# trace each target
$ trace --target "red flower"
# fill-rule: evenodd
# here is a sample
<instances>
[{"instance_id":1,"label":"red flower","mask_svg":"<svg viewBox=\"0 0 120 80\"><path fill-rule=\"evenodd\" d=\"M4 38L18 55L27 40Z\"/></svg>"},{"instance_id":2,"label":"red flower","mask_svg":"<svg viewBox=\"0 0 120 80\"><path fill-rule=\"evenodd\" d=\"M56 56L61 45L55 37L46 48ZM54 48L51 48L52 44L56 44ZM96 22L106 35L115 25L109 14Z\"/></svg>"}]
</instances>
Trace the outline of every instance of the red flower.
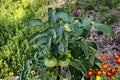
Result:
<instances>
[{"instance_id":1,"label":"red flower","mask_svg":"<svg viewBox=\"0 0 120 80\"><path fill-rule=\"evenodd\" d=\"M104 70L107 70L108 69L110 65L109 64L105 62L106 63L104 63L101 65Z\"/></svg>"},{"instance_id":2,"label":"red flower","mask_svg":"<svg viewBox=\"0 0 120 80\"><path fill-rule=\"evenodd\" d=\"M94 76L94 70L90 70L88 71L87 71L86 75L87 77L91 77Z\"/></svg>"},{"instance_id":3,"label":"red flower","mask_svg":"<svg viewBox=\"0 0 120 80\"><path fill-rule=\"evenodd\" d=\"M114 75L111 70L110 70L106 72L106 77L112 77Z\"/></svg>"},{"instance_id":4,"label":"red flower","mask_svg":"<svg viewBox=\"0 0 120 80\"><path fill-rule=\"evenodd\" d=\"M111 71L113 74L119 73L118 72L118 67L114 67L116 68L112 68Z\"/></svg>"},{"instance_id":5,"label":"red flower","mask_svg":"<svg viewBox=\"0 0 120 80\"><path fill-rule=\"evenodd\" d=\"M115 63L119 65L120 63L120 58L118 58Z\"/></svg>"},{"instance_id":6,"label":"red flower","mask_svg":"<svg viewBox=\"0 0 120 80\"><path fill-rule=\"evenodd\" d=\"M101 60L105 60L109 57L105 54L101 56Z\"/></svg>"},{"instance_id":7,"label":"red flower","mask_svg":"<svg viewBox=\"0 0 120 80\"><path fill-rule=\"evenodd\" d=\"M96 70L96 76L100 76L103 75L103 71L101 70Z\"/></svg>"},{"instance_id":8,"label":"red flower","mask_svg":"<svg viewBox=\"0 0 120 80\"><path fill-rule=\"evenodd\" d=\"M119 69L120 68L116 67L115 68L116 73L118 73Z\"/></svg>"}]
</instances>

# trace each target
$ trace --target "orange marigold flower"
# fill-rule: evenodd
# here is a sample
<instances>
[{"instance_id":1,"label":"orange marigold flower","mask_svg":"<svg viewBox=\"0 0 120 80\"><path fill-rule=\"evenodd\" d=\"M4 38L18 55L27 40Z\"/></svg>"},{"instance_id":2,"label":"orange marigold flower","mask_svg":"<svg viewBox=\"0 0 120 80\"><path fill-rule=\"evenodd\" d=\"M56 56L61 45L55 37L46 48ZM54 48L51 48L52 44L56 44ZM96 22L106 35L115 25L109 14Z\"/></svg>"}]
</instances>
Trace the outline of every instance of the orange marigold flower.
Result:
<instances>
[{"instance_id":1,"label":"orange marigold flower","mask_svg":"<svg viewBox=\"0 0 120 80\"><path fill-rule=\"evenodd\" d=\"M115 56L114 54L114 59L116 59L116 60L120 58L120 55L116 54Z\"/></svg>"},{"instance_id":2,"label":"orange marigold flower","mask_svg":"<svg viewBox=\"0 0 120 80\"><path fill-rule=\"evenodd\" d=\"M86 75L87 77L91 77L94 76L94 70L90 70L88 71L87 71Z\"/></svg>"},{"instance_id":3,"label":"orange marigold flower","mask_svg":"<svg viewBox=\"0 0 120 80\"><path fill-rule=\"evenodd\" d=\"M118 73L119 69L120 68L116 67L115 68L116 73Z\"/></svg>"},{"instance_id":4,"label":"orange marigold flower","mask_svg":"<svg viewBox=\"0 0 120 80\"><path fill-rule=\"evenodd\" d=\"M105 54L101 56L101 60L105 60L109 57Z\"/></svg>"},{"instance_id":5,"label":"orange marigold flower","mask_svg":"<svg viewBox=\"0 0 120 80\"><path fill-rule=\"evenodd\" d=\"M110 70L106 72L106 77L112 77L114 74L110 71L112 70Z\"/></svg>"},{"instance_id":6,"label":"orange marigold flower","mask_svg":"<svg viewBox=\"0 0 120 80\"><path fill-rule=\"evenodd\" d=\"M115 63L119 65L120 63L120 58L118 59L117 59Z\"/></svg>"},{"instance_id":7,"label":"orange marigold flower","mask_svg":"<svg viewBox=\"0 0 120 80\"><path fill-rule=\"evenodd\" d=\"M96 76L100 76L103 75L103 71L101 70L96 70Z\"/></svg>"},{"instance_id":8,"label":"orange marigold flower","mask_svg":"<svg viewBox=\"0 0 120 80\"><path fill-rule=\"evenodd\" d=\"M111 71L113 74L119 73L118 72L118 67L114 67L116 68L112 68Z\"/></svg>"},{"instance_id":9,"label":"orange marigold flower","mask_svg":"<svg viewBox=\"0 0 120 80\"><path fill-rule=\"evenodd\" d=\"M110 65L109 64L105 62L106 63L104 63L101 65L104 70L107 70L108 69Z\"/></svg>"},{"instance_id":10,"label":"orange marigold flower","mask_svg":"<svg viewBox=\"0 0 120 80\"><path fill-rule=\"evenodd\" d=\"M11 77L14 76L14 72L10 71L12 72L9 72L9 76Z\"/></svg>"}]
</instances>

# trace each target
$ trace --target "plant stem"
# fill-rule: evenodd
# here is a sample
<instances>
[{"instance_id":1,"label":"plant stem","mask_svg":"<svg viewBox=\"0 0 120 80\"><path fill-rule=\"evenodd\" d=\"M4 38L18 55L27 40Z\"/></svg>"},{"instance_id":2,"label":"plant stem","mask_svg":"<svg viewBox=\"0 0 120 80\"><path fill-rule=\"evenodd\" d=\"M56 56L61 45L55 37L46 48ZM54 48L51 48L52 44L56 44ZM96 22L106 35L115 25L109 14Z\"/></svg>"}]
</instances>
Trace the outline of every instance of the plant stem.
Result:
<instances>
[{"instance_id":1,"label":"plant stem","mask_svg":"<svg viewBox=\"0 0 120 80\"><path fill-rule=\"evenodd\" d=\"M58 74L60 74L61 72L61 66L58 66ZM57 76L57 80L60 80L60 76L58 75Z\"/></svg>"}]
</instances>

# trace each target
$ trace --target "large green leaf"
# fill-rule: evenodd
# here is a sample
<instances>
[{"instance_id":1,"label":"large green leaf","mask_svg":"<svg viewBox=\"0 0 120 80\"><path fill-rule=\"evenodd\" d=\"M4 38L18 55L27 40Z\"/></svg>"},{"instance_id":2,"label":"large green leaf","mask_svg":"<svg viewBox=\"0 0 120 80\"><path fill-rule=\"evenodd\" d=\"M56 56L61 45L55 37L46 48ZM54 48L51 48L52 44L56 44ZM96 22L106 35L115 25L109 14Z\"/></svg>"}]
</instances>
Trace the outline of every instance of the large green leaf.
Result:
<instances>
[{"instance_id":1,"label":"large green leaf","mask_svg":"<svg viewBox=\"0 0 120 80\"><path fill-rule=\"evenodd\" d=\"M93 66L94 64L94 63L96 55L96 49L92 48L94 47L89 46L90 51L89 49L90 53L90 62Z\"/></svg>"},{"instance_id":2,"label":"large green leaf","mask_svg":"<svg viewBox=\"0 0 120 80\"><path fill-rule=\"evenodd\" d=\"M71 66L69 66L69 69L72 76L73 76L71 80L81 80L82 76L83 76L82 72Z\"/></svg>"},{"instance_id":3,"label":"large green leaf","mask_svg":"<svg viewBox=\"0 0 120 80\"><path fill-rule=\"evenodd\" d=\"M74 18L69 16L68 15L65 11L58 11L60 12L56 12L56 16L55 14L56 20L61 19L66 22L73 22Z\"/></svg>"},{"instance_id":4,"label":"large green leaf","mask_svg":"<svg viewBox=\"0 0 120 80\"><path fill-rule=\"evenodd\" d=\"M41 38L41 33L38 32L36 33L30 37L29 42L31 42L39 38L40 36Z\"/></svg>"},{"instance_id":5,"label":"large green leaf","mask_svg":"<svg viewBox=\"0 0 120 80\"><path fill-rule=\"evenodd\" d=\"M114 35L114 31L108 26L100 23L95 23L94 27L95 25L95 29L98 29L96 30L101 31L107 33L112 36Z\"/></svg>"},{"instance_id":6,"label":"large green leaf","mask_svg":"<svg viewBox=\"0 0 120 80\"><path fill-rule=\"evenodd\" d=\"M79 70L82 71L82 72L85 76L86 71L90 69L91 67L91 65L88 60L83 57L78 58L80 59L71 59L70 62L70 66L74 67Z\"/></svg>"},{"instance_id":7,"label":"large green leaf","mask_svg":"<svg viewBox=\"0 0 120 80\"><path fill-rule=\"evenodd\" d=\"M53 23L52 24L56 22L55 16L55 12L57 12L51 8L48 9L49 22L49 23Z\"/></svg>"},{"instance_id":8,"label":"large green leaf","mask_svg":"<svg viewBox=\"0 0 120 80\"><path fill-rule=\"evenodd\" d=\"M83 39L80 41L79 40L78 46L84 51L84 55L87 56L89 55L89 46L87 42Z\"/></svg>"},{"instance_id":9,"label":"large green leaf","mask_svg":"<svg viewBox=\"0 0 120 80\"><path fill-rule=\"evenodd\" d=\"M39 26L43 25L43 23L41 19L34 19L36 20L31 20L28 22L28 26L31 27L35 26Z\"/></svg>"},{"instance_id":10,"label":"large green leaf","mask_svg":"<svg viewBox=\"0 0 120 80\"><path fill-rule=\"evenodd\" d=\"M60 42L62 38L62 35L64 30L63 26L59 26L61 27L57 27L56 32L57 32L56 35L57 36L56 39L56 43Z\"/></svg>"},{"instance_id":11,"label":"large green leaf","mask_svg":"<svg viewBox=\"0 0 120 80\"><path fill-rule=\"evenodd\" d=\"M54 29L51 28L50 30L48 27L48 29L42 32L37 32L30 37L29 42L31 42L39 38L44 36L48 36L52 35Z\"/></svg>"},{"instance_id":12,"label":"large green leaf","mask_svg":"<svg viewBox=\"0 0 120 80\"><path fill-rule=\"evenodd\" d=\"M91 24L89 23L91 23L93 19L91 18L87 18L87 17L83 19L82 22L82 26L87 26Z\"/></svg>"},{"instance_id":13,"label":"large green leaf","mask_svg":"<svg viewBox=\"0 0 120 80\"><path fill-rule=\"evenodd\" d=\"M50 40L51 42L51 37L43 37L39 38L37 42L34 46L35 47L39 46L43 44L48 44L49 42Z\"/></svg>"},{"instance_id":14,"label":"large green leaf","mask_svg":"<svg viewBox=\"0 0 120 80\"><path fill-rule=\"evenodd\" d=\"M75 31L74 31L77 36L82 34L83 32L83 28L74 28Z\"/></svg>"},{"instance_id":15,"label":"large green leaf","mask_svg":"<svg viewBox=\"0 0 120 80\"><path fill-rule=\"evenodd\" d=\"M76 46L72 46L71 50L72 50L71 54L74 59L76 58L80 58L79 57L84 55L84 51L79 47L78 46L77 44Z\"/></svg>"}]
</instances>

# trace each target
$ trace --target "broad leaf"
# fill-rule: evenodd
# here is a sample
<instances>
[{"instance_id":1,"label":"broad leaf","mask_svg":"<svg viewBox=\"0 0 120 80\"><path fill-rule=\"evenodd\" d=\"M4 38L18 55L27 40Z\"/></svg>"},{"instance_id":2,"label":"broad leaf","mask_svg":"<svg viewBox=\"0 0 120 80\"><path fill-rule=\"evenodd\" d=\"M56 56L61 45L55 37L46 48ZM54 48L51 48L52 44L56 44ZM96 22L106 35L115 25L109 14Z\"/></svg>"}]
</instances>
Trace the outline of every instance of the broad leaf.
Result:
<instances>
[{"instance_id":1,"label":"broad leaf","mask_svg":"<svg viewBox=\"0 0 120 80\"><path fill-rule=\"evenodd\" d=\"M76 46L72 46L71 50L72 50L71 54L74 59L76 58L80 58L79 57L84 55L84 51L79 47L78 46L77 44Z\"/></svg>"},{"instance_id":2,"label":"broad leaf","mask_svg":"<svg viewBox=\"0 0 120 80\"><path fill-rule=\"evenodd\" d=\"M69 68L70 72L73 77L72 76L71 80L81 80L82 76L83 76L82 72L71 66L69 66Z\"/></svg>"},{"instance_id":3,"label":"broad leaf","mask_svg":"<svg viewBox=\"0 0 120 80\"><path fill-rule=\"evenodd\" d=\"M43 37L39 38L37 42L34 46L35 47L39 46L43 44L48 44L51 39L51 37Z\"/></svg>"},{"instance_id":4,"label":"broad leaf","mask_svg":"<svg viewBox=\"0 0 120 80\"><path fill-rule=\"evenodd\" d=\"M96 49L94 49L94 48L89 46L90 51L89 49L90 53L90 62L93 66L94 64L94 63L96 55Z\"/></svg>"},{"instance_id":5,"label":"broad leaf","mask_svg":"<svg viewBox=\"0 0 120 80\"><path fill-rule=\"evenodd\" d=\"M30 37L29 42L31 42L43 36L48 36L52 35L53 29L51 28L50 30L49 28L43 32L38 32L31 36L31 39Z\"/></svg>"},{"instance_id":6,"label":"broad leaf","mask_svg":"<svg viewBox=\"0 0 120 80\"><path fill-rule=\"evenodd\" d=\"M84 55L87 56L89 55L89 47L88 43L84 40L80 40L82 41L79 41L78 46L84 51Z\"/></svg>"},{"instance_id":7,"label":"broad leaf","mask_svg":"<svg viewBox=\"0 0 120 80\"><path fill-rule=\"evenodd\" d=\"M75 33L77 36L82 34L83 32L83 28L75 28Z\"/></svg>"},{"instance_id":8,"label":"broad leaf","mask_svg":"<svg viewBox=\"0 0 120 80\"><path fill-rule=\"evenodd\" d=\"M62 38L63 30L64 30L63 26L61 26L57 28L56 30L57 34L56 32L57 39L56 37L56 43L60 42Z\"/></svg>"},{"instance_id":9,"label":"broad leaf","mask_svg":"<svg viewBox=\"0 0 120 80\"><path fill-rule=\"evenodd\" d=\"M70 22L70 23L75 19L72 17L68 16L66 12L64 11L59 11L61 12L56 12L56 16L55 14L56 20L61 19L66 22Z\"/></svg>"},{"instance_id":10,"label":"broad leaf","mask_svg":"<svg viewBox=\"0 0 120 80\"><path fill-rule=\"evenodd\" d=\"M91 66L88 61L89 60L87 60L83 57L78 58L80 59L71 59L70 62L70 66L72 66L81 71L83 71L84 74L87 73L85 72L91 68Z\"/></svg>"},{"instance_id":11,"label":"broad leaf","mask_svg":"<svg viewBox=\"0 0 120 80\"><path fill-rule=\"evenodd\" d=\"M29 40L29 42L31 42L39 38L40 36L41 38L41 33L38 32L34 34L34 36L33 34Z\"/></svg>"},{"instance_id":12,"label":"broad leaf","mask_svg":"<svg viewBox=\"0 0 120 80\"><path fill-rule=\"evenodd\" d=\"M95 25L95 29L98 29L96 30L101 31L107 33L112 36L114 35L114 31L108 26L100 23L95 23L94 27Z\"/></svg>"},{"instance_id":13,"label":"broad leaf","mask_svg":"<svg viewBox=\"0 0 120 80\"><path fill-rule=\"evenodd\" d=\"M29 28L30 27L37 26L42 26L43 24L42 20L38 19L34 19L36 20L30 20L28 23Z\"/></svg>"},{"instance_id":14,"label":"broad leaf","mask_svg":"<svg viewBox=\"0 0 120 80\"><path fill-rule=\"evenodd\" d=\"M89 23L91 23L93 19L91 18L84 18L82 22L82 26L87 26L91 24Z\"/></svg>"},{"instance_id":15,"label":"broad leaf","mask_svg":"<svg viewBox=\"0 0 120 80\"><path fill-rule=\"evenodd\" d=\"M50 23L52 24L56 22L55 15L55 10L54 10L51 8L48 9L49 22Z\"/></svg>"}]
</instances>

